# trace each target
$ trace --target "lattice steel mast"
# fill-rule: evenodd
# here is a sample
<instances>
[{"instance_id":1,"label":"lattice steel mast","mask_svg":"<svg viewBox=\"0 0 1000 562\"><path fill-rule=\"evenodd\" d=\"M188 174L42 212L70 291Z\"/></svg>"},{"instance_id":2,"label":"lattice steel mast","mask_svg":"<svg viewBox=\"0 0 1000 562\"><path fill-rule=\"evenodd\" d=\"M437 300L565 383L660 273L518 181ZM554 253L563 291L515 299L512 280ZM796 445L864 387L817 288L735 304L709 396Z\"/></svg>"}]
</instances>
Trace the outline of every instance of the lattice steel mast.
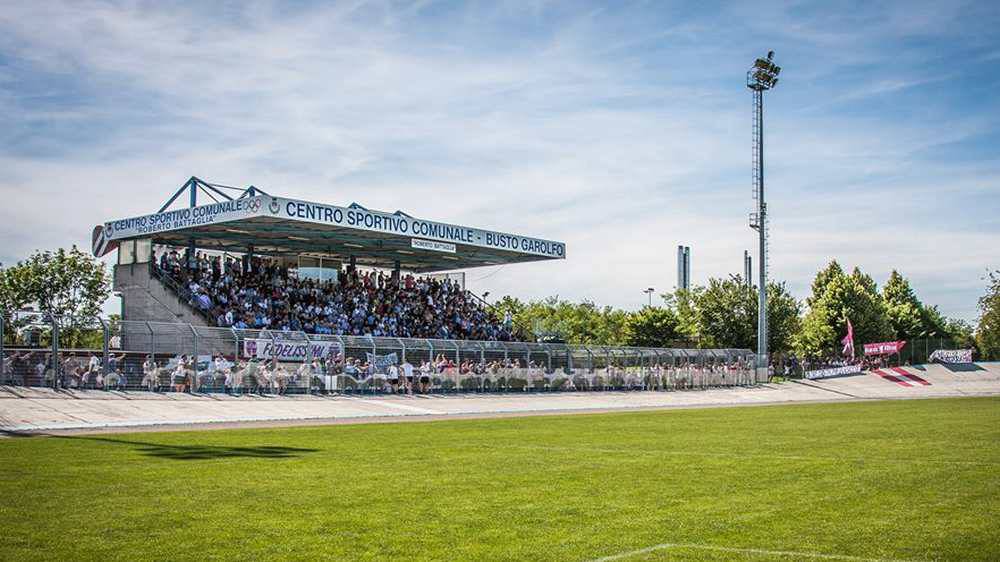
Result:
<instances>
[{"instance_id":1,"label":"lattice steel mast","mask_svg":"<svg viewBox=\"0 0 1000 562\"><path fill-rule=\"evenodd\" d=\"M767 297L766 293L768 260L767 260L768 226L767 206L764 195L763 137L763 93L777 85L779 73L781 69L772 62L774 51L769 51L766 58L757 58L747 74L747 87L752 90L753 95L752 160L753 194L756 210L750 217L750 227L758 231L759 238L758 335L757 368L768 369L768 353Z\"/></svg>"}]
</instances>

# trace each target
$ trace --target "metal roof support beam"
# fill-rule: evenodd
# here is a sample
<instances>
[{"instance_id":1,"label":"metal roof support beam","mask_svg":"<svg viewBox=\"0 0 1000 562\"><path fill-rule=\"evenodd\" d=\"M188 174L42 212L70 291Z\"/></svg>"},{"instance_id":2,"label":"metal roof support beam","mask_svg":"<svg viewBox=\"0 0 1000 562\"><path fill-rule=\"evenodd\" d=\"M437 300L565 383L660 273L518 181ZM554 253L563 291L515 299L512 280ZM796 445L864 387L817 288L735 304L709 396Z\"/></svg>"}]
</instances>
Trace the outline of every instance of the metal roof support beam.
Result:
<instances>
[{"instance_id":1,"label":"metal roof support beam","mask_svg":"<svg viewBox=\"0 0 1000 562\"><path fill-rule=\"evenodd\" d=\"M162 213L171 205L172 205L183 192L188 189L192 189L191 197L193 202L195 195L194 197L193 185L196 178L193 175L189 180L182 185L174 194L156 213ZM196 205L192 202L191 207Z\"/></svg>"},{"instance_id":2,"label":"metal roof support beam","mask_svg":"<svg viewBox=\"0 0 1000 562\"><path fill-rule=\"evenodd\" d=\"M210 193L213 192L218 195L227 200L232 200L233 198L229 195L223 192L214 185L203 181L196 177L193 177L194 181L208 194L211 196Z\"/></svg>"}]
</instances>

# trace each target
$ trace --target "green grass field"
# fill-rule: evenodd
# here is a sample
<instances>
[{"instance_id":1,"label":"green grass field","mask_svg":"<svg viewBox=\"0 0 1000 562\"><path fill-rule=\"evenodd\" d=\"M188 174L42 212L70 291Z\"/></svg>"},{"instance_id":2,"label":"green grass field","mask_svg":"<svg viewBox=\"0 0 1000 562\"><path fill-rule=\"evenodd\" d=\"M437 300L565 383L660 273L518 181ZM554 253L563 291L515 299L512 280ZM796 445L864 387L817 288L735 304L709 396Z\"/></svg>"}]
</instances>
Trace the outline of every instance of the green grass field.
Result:
<instances>
[{"instance_id":1,"label":"green grass field","mask_svg":"<svg viewBox=\"0 0 1000 562\"><path fill-rule=\"evenodd\" d=\"M303 560L593 560L646 549L620 560L793 560L797 559L1000 560L1000 399L952 399L698 410L323 427L0 439L0 560L204 560L208 559Z\"/></svg>"}]
</instances>

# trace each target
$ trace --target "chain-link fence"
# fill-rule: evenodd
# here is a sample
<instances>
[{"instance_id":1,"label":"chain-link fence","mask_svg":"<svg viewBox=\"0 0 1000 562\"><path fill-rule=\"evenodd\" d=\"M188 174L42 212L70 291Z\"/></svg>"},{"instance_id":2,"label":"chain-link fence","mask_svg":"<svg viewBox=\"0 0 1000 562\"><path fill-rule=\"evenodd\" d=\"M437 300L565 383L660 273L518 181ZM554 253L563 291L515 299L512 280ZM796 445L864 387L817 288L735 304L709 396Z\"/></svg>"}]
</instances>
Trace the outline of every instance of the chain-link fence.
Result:
<instances>
[{"instance_id":1,"label":"chain-link fence","mask_svg":"<svg viewBox=\"0 0 1000 562\"><path fill-rule=\"evenodd\" d=\"M139 390L166 392L225 392L234 394L440 392L509 392L619 390L675 390L756 385L751 351L735 349L668 349L511 342L416 339L326 335L293 332L242 330L171 323L96 320L86 322L68 321L39 314L20 314L11 319L0 319L0 384L78 389Z\"/></svg>"}]
</instances>

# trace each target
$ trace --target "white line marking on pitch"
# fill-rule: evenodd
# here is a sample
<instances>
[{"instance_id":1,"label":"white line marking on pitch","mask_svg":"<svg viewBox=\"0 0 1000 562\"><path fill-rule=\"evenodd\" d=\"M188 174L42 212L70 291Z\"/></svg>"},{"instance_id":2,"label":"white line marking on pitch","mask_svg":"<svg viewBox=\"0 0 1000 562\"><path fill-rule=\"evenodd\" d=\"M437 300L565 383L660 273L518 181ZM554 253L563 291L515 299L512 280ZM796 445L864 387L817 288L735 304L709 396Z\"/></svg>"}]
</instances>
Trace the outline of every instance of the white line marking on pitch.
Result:
<instances>
[{"instance_id":1,"label":"white line marking on pitch","mask_svg":"<svg viewBox=\"0 0 1000 562\"><path fill-rule=\"evenodd\" d=\"M730 553L755 554L771 556L818 559L854 561L859 562L914 562L897 559L870 558L847 555L829 554L793 551L770 550L755 548L744 548L678 543L664 543L644 548L591 560L590 562L610 562L624 559L661 550L674 549L696 549Z\"/></svg>"},{"instance_id":2,"label":"white line marking on pitch","mask_svg":"<svg viewBox=\"0 0 1000 562\"><path fill-rule=\"evenodd\" d=\"M447 413L427 408L423 408L386 400L365 400L364 403L374 405L400 409L406 411L429 415L438 415L445 414Z\"/></svg>"},{"instance_id":3,"label":"white line marking on pitch","mask_svg":"<svg viewBox=\"0 0 1000 562\"><path fill-rule=\"evenodd\" d=\"M489 448L500 448L557 451L572 451L636 455L635 454L655 455L700 456L727 458L791 460L812 461L825 461L867 463L931 464L985 466L998 466L1000 463L985 461L972 461L925 459L860 458L812 456L725 453L719 452L683 451L631 449L631 450L605 448L516 445L491 445L475 444L475 446L483 446Z\"/></svg>"}]
</instances>

